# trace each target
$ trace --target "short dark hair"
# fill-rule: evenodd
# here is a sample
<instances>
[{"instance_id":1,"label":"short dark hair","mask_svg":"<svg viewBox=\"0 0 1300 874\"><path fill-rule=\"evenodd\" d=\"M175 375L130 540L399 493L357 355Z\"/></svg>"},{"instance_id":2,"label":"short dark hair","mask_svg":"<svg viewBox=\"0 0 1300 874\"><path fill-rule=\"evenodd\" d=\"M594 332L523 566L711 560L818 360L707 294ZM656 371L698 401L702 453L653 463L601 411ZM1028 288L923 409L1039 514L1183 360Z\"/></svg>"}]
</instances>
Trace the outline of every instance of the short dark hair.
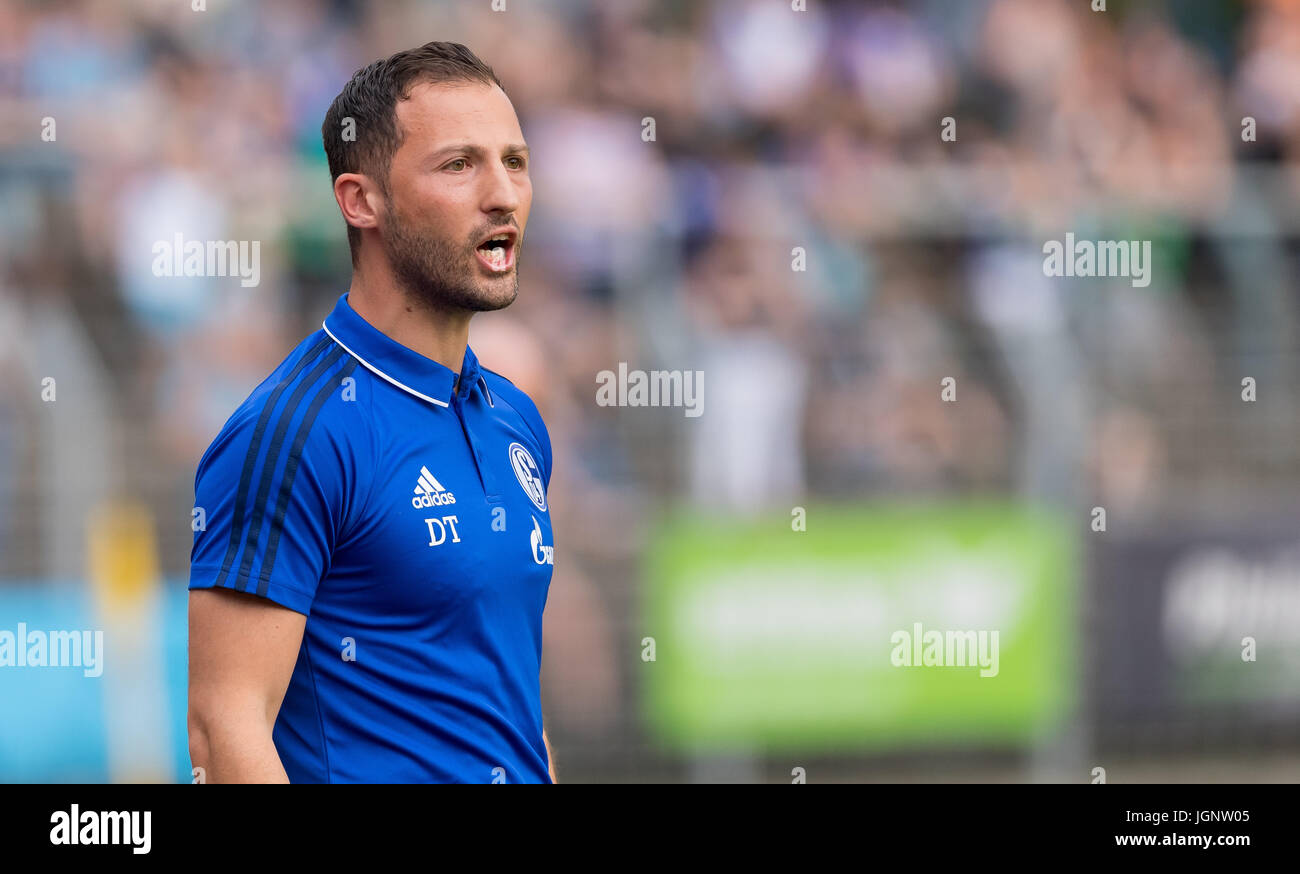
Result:
<instances>
[{"instance_id":1,"label":"short dark hair","mask_svg":"<svg viewBox=\"0 0 1300 874\"><path fill-rule=\"evenodd\" d=\"M344 173L363 173L376 179L387 195L387 179L392 157L403 141L396 119L396 103L409 98L410 89L417 83L474 82L502 87L493 70L462 44L449 42L430 42L422 46L402 51L358 70L334 100L322 123L322 138L332 180ZM356 264L361 237L359 230L348 224L348 235L353 264ZM354 139L344 140L345 129L352 131ZM346 119L352 123L345 128Z\"/></svg>"}]
</instances>

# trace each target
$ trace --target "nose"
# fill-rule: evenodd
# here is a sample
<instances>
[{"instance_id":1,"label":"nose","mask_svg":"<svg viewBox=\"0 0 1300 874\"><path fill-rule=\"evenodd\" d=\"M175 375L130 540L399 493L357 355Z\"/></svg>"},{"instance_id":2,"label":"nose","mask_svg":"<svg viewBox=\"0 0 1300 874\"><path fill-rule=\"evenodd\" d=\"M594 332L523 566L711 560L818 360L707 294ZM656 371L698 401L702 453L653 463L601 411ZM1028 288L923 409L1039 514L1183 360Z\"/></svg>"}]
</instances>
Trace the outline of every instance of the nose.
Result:
<instances>
[{"instance_id":1,"label":"nose","mask_svg":"<svg viewBox=\"0 0 1300 874\"><path fill-rule=\"evenodd\" d=\"M486 175L484 185L482 209L488 214L509 215L515 212L520 206L520 193L509 171L502 163L498 161Z\"/></svg>"}]
</instances>

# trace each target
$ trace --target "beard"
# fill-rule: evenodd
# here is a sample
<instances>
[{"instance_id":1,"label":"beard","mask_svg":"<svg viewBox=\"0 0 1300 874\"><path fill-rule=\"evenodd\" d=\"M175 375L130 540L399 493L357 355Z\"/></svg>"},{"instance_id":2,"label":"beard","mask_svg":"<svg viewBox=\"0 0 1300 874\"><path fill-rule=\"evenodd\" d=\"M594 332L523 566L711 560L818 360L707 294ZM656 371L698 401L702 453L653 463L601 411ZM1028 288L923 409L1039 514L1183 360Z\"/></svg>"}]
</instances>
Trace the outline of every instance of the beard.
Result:
<instances>
[{"instance_id":1,"label":"beard","mask_svg":"<svg viewBox=\"0 0 1300 874\"><path fill-rule=\"evenodd\" d=\"M475 312L498 310L511 304L518 294L518 258L522 237L515 239L515 265L509 273L498 277L482 277L474 246L487 231L488 227L464 241L458 242L423 231L392 206L390 202L383 238L396 278L413 302L433 311L457 310Z\"/></svg>"}]
</instances>

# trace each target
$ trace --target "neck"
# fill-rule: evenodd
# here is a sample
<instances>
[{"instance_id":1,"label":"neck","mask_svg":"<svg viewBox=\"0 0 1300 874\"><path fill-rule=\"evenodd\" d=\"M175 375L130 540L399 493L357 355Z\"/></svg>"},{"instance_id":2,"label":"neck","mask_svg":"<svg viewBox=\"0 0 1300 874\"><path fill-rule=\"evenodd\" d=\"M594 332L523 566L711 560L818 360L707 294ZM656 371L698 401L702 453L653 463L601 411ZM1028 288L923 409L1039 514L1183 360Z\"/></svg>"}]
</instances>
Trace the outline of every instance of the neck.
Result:
<instances>
[{"instance_id":1,"label":"neck","mask_svg":"<svg viewBox=\"0 0 1300 874\"><path fill-rule=\"evenodd\" d=\"M394 281L380 282L366 281L358 272L354 272L349 291L349 304L355 312L371 325L395 341L459 374L468 340L469 322L473 313L461 310L437 311L412 301L409 295Z\"/></svg>"}]
</instances>

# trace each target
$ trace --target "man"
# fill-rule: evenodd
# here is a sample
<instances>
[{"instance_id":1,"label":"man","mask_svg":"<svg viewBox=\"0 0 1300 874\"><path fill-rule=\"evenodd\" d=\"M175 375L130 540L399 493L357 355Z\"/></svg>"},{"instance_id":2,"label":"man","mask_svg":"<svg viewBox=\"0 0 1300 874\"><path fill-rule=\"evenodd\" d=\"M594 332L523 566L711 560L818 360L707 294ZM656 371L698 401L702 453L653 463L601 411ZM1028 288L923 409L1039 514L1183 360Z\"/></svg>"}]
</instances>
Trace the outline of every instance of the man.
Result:
<instances>
[{"instance_id":1,"label":"man","mask_svg":"<svg viewBox=\"0 0 1300 874\"><path fill-rule=\"evenodd\" d=\"M204 509L207 529L195 532L190 579L189 745L193 763L212 782L555 782L540 706L541 629L555 552L546 495L551 473L550 437L532 401L509 381L481 366L467 343L471 315L508 306L516 297L519 252L531 202L527 148L514 109L492 71L462 45L434 42L358 70L328 110L322 130L337 203L347 223L353 266L351 285L325 320L238 408L199 463L195 505Z\"/></svg>"}]
</instances>

